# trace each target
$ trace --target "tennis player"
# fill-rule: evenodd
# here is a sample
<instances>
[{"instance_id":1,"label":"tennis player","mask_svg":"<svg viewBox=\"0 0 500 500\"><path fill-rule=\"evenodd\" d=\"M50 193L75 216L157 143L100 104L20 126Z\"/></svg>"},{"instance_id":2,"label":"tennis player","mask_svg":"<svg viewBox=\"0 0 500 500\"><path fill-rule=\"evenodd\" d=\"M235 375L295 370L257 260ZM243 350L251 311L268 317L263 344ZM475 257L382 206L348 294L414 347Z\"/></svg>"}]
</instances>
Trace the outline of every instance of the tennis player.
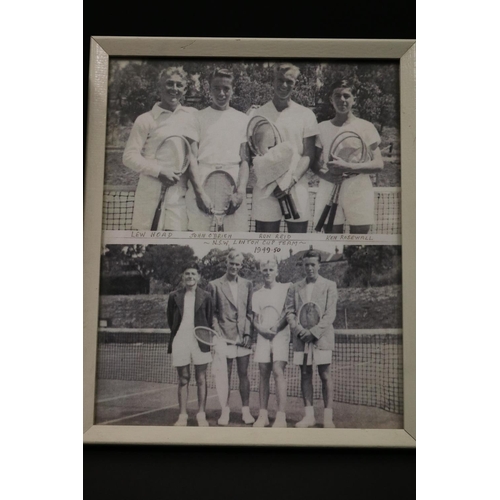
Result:
<instances>
[{"instance_id":1,"label":"tennis player","mask_svg":"<svg viewBox=\"0 0 500 500\"><path fill-rule=\"evenodd\" d=\"M227 338L241 341L242 346L228 345L226 351L228 367L228 376L230 381L233 360L236 359L239 382L239 390L242 402L242 418L245 424L251 424L256 422L249 409L250 383L248 377L248 369L251 350L252 294L252 283L238 275L242 267L243 255L239 252L231 250L227 258L227 270L224 276L209 283L208 289L211 293L214 307L214 330L219 329ZM230 416L230 409L229 406L222 408L221 416L218 421L218 425L228 425Z\"/></svg>"},{"instance_id":2,"label":"tennis player","mask_svg":"<svg viewBox=\"0 0 500 500\"><path fill-rule=\"evenodd\" d=\"M289 63L281 63L274 66L274 75L273 84L274 94L273 99L251 113L254 115L261 115L276 125L282 135L283 140L289 142L298 154L299 158L292 173L291 182L294 186L291 193L301 218L286 221L288 232L293 233L306 233L310 216L308 182L306 172L312 164L315 154L315 139L319 132L316 117L311 110L293 101L291 97L300 73L300 69ZM256 232L279 232L282 215L278 201L274 195L269 193L264 189L254 186L253 193L252 213L256 223Z\"/></svg>"},{"instance_id":3,"label":"tennis player","mask_svg":"<svg viewBox=\"0 0 500 500\"><path fill-rule=\"evenodd\" d=\"M213 327L213 308L210 294L199 288L198 283L200 278L199 267L195 262L186 266L182 275L182 286L169 295L167 310L167 319L171 331L171 335L168 352L172 354L172 364L177 368L178 376L178 397L180 413L175 426L186 426L188 417L187 411L188 391L188 386L190 379L190 363L194 363L199 408L196 417L199 426L208 426L205 412L207 393L207 381L206 372L208 364L212 359L209 346L199 342L195 339L194 332L195 327L202 326Z\"/></svg>"},{"instance_id":4,"label":"tennis player","mask_svg":"<svg viewBox=\"0 0 500 500\"><path fill-rule=\"evenodd\" d=\"M311 427L316 424L313 403L313 365L317 366L322 385L322 392L324 403L323 427L334 427L333 418L333 384L330 367L334 345L334 337L333 322L336 316L336 309L338 296L336 283L320 276L319 271L321 259L321 254L314 250L309 250L303 256L302 263L306 278L291 286L288 292L286 300L286 315L292 334L294 353L293 363L301 366L301 386L305 409L305 417L295 425L300 428ZM302 304L313 301L318 305L321 312L321 319L318 325L308 330L304 329L298 321L298 312ZM309 353L307 357L307 365L303 367L304 357L304 347L307 342L309 346Z\"/></svg>"},{"instance_id":5,"label":"tennis player","mask_svg":"<svg viewBox=\"0 0 500 500\"><path fill-rule=\"evenodd\" d=\"M169 187L164 201L158 230L187 230L188 223L185 199L189 170L179 177L168 168L159 164L155 159L156 151L165 138L172 135L182 135L192 144L193 140L193 116L198 111L194 108L182 106L181 101L187 90L187 74L181 67L168 67L160 72L158 86L161 101L155 104L151 110L139 116L134 123L123 154L124 165L140 174L139 180L135 195L132 229L143 230L150 230L158 203L160 199L162 183Z\"/></svg>"},{"instance_id":6,"label":"tennis player","mask_svg":"<svg viewBox=\"0 0 500 500\"><path fill-rule=\"evenodd\" d=\"M276 279L278 272L277 260L273 259L262 262L260 269L264 279L264 286L253 294L252 303L252 308L257 319L266 306L272 306L280 313L281 319L273 330L264 328L255 320L254 329L257 334L257 341L254 358L255 362L259 363L260 378L259 393L260 411L254 427L264 427L269 425L268 408L270 375L272 370L275 382L278 410L272 427L287 427L286 414L287 384L284 372L288 361L290 338L290 332L284 311L286 297L290 284L278 283Z\"/></svg>"},{"instance_id":7,"label":"tennis player","mask_svg":"<svg viewBox=\"0 0 500 500\"><path fill-rule=\"evenodd\" d=\"M320 132L316 142L316 159L314 170L320 178L317 196L315 201L314 224L316 225L324 208L328 204L335 183L342 181L332 233L343 233L344 222L350 226L350 233L357 234L367 234L374 221L374 193L371 179L369 174L380 172L384 166L382 157L379 147L381 140L378 132L372 123L355 116L352 111L355 102L356 86L349 80L340 80L333 83L330 89L330 99L335 111L335 115L332 119L320 123L319 128ZM356 132L371 150L373 159L363 163L348 163L340 158L335 158L330 164L328 158L331 145L338 135L347 131Z\"/></svg>"},{"instance_id":8,"label":"tennis player","mask_svg":"<svg viewBox=\"0 0 500 500\"><path fill-rule=\"evenodd\" d=\"M226 69L217 69L209 76L210 92L212 101L210 106L198 112L195 117L194 138L195 142L194 151L198 164L196 169L192 168L195 177L194 182L189 184L186 199L188 217L189 221L188 226L190 230L201 231L209 231L212 223L212 217L210 213L210 200L203 189L203 182L212 171L221 169L229 173L235 181L236 189L232 199L232 206L224 220L225 231L248 231L249 223L246 202L246 190L249 174L247 141L246 140L247 115L230 107L230 101L233 94L234 75Z\"/></svg>"}]
</instances>

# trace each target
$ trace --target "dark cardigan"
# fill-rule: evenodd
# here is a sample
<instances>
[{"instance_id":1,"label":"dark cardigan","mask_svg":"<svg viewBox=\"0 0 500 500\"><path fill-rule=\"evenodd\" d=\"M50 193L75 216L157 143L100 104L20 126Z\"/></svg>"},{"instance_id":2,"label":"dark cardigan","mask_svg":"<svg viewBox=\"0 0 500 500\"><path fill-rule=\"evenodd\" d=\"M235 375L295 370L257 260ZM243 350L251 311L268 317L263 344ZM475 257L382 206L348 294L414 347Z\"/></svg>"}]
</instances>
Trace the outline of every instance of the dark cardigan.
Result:
<instances>
[{"instance_id":1,"label":"dark cardigan","mask_svg":"<svg viewBox=\"0 0 500 500\"><path fill-rule=\"evenodd\" d=\"M167 307L167 319L171 334L168 349L168 353L172 353L172 346L173 340L179 328L182 321L183 313L185 290L183 286L169 295ZM195 293L195 310L194 319L195 327L202 326L213 327L213 305L211 295L197 286ZM198 341L198 343L202 352L209 352L211 347Z\"/></svg>"}]
</instances>

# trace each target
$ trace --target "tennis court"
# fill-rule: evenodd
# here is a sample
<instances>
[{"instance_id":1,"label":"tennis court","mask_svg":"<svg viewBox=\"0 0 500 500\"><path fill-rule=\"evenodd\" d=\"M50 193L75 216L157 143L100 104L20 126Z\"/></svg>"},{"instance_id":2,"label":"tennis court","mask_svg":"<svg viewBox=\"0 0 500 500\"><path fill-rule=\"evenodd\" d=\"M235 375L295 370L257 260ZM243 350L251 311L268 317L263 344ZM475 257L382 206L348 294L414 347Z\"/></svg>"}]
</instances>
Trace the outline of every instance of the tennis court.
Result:
<instances>
[{"instance_id":1,"label":"tennis court","mask_svg":"<svg viewBox=\"0 0 500 500\"><path fill-rule=\"evenodd\" d=\"M95 418L95 424L132 425L172 425L178 417L176 369L171 366L171 356L166 353L170 332L166 330L126 329L105 328L99 331L97 365L97 380ZM402 355L402 339L401 330L337 330L332 372L334 383L334 420L338 428L403 428ZM287 412L288 425L292 427L303 417L303 404L300 395L300 377L299 368L288 363L286 374L288 387ZM236 370L232 371L230 404L232 410L230 426L241 426L241 407ZM215 425L220 415L220 409L209 365L208 380L207 419L210 425ZM251 361L249 372L251 389L250 408L253 415L257 416L259 407L258 394L259 374L257 364ZM192 376L189 398L189 425L196 425L195 416L197 410L196 387ZM323 409L320 380L315 372L315 396L316 418L321 422ZM276 408L274 385L271 377L271 392L269 408L270 420L274 419Z\"/></svg>"}]
</instances>

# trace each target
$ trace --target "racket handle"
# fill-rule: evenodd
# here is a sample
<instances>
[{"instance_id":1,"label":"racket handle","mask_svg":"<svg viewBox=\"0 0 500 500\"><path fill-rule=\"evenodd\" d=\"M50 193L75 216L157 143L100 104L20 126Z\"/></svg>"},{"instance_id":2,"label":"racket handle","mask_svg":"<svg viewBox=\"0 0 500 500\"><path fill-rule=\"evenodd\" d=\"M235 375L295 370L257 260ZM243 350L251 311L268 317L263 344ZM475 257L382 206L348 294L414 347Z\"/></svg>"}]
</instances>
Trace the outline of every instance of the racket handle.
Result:
<instances>
[{"instance_id":1,"label":"racket handle","mask_svg":"<svg viewBox=\"0 0 500 500\"><path fill-rule=\"evenodd\" d=\"M303 363L302 365L304 369L307 367L308 356L309 352L308 345L307 343L304 343L304 352Z\"/></svg>"},{"instance_id":2,"label":"racket handle","mask_svg":"<svg viewBox=\"0 0 500 500\"><path fill-rule=\"evenodd\" d=\"M331 233L333 229L334 221L337 209L337 203L332 203L332 207L331 207L328 220L325 227L325 233Z\"/></svg>"},{"instance_id":3,"label":"racket handle","mask_svg":"<svg viewBox=\"0 0 500 500\"><path fill-rule=\"evenodd\" d=\"M277 199L279 203L281 212L285 219L289 219L292 218L288 205L286 201L285 193L283 192L279 186L276 186L276 187L273 192L274 195Z\"/></svg>"},{"instance_id":4,"label":"racket handle","mask_svg":"<svg viewBox=\"0 0 500 500\"><path fill-rule=\"evenodd\" d=\"M165 197L166 190L166 186L162 184L160 197L154 216L151 227L151 230L154 231L158 230L159 221L161 216L163 202Z\"/></svg>"},{"instance_id":5,"label":"racket handle","mask_svg":"<svg viewBox=\"0 0 500 500\"><path fill-rule=\"evenodd\" d=\"M293 217L293 219L299 219L300 217L300 215L298 211L297 210L296 205L290 192L287 195L287 199L290 209L290 211Z\"/></svg>"},{"instance_id":6,"label":"racket handle","mask_svg":"<svg viewBox=\"0 0 500 500\"><path fill-rule=\"evenodd\" d=\"M319 232L322 230L328 215L332 207L331 205L326 205L324 208L322 213L315 228L315 231Z\"/></svg>"}]
</instances>

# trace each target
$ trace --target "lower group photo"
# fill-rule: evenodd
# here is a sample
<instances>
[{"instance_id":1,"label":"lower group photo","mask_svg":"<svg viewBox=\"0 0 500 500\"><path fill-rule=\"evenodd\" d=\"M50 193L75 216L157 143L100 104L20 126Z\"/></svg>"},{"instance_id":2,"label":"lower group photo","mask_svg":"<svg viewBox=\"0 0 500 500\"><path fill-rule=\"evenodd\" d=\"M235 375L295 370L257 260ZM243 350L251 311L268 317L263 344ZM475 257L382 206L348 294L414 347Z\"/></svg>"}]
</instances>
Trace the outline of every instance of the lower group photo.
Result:
<instances>
[{"instance_id":1,"label":"lower group photo","mask_svg":"<svg viewBox=\"0 0 500 500\"><path fill-rule=\"evenodd\" d=\"M243 427L293 428L403 429L402 265L400 245L347 245L332 241L226 240L214 246L212 240L180 239L173 241L145 241L141 244L105 244L102 248L94 423L98 425L156 426Z\"/></svg>"}]
</instances>

